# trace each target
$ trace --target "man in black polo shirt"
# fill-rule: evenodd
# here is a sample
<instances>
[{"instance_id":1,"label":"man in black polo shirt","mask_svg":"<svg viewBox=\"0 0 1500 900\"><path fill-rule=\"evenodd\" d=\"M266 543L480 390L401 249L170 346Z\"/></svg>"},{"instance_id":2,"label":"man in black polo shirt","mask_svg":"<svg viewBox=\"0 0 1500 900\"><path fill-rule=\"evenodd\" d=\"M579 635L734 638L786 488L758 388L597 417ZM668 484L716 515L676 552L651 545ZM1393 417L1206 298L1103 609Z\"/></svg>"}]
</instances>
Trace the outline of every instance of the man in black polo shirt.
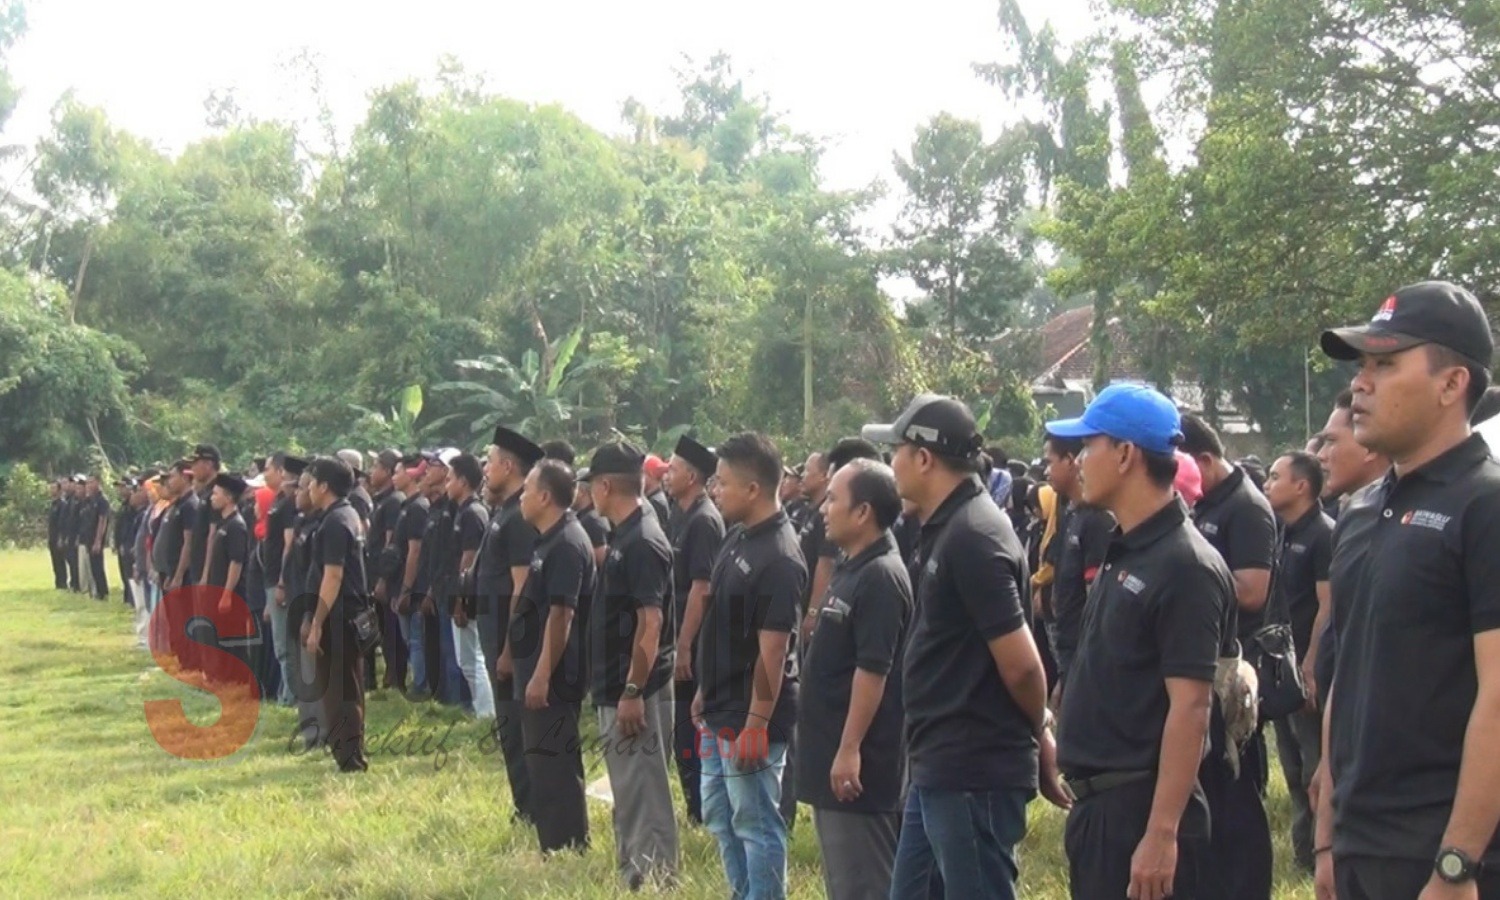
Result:
<instances>
[{"instance_id":1,"label":"man in black polo shirt","mask_svg":"<svg viewBox=\"0 0 1500 900\"><path fill-rule=\"evenodd\" d=\"M1199 464L1205 494L1194 507L1195 524L1228 565L1234 580L1236 604L1228 613L1228 627L1224 633L1226 656L1232 655L1233 641L1253 664L1253 635L1261 626L1276 550L1276 523L1268 502L1241 468L1228 462L1218 433L1200 417L1186 416L1182 420L1183 450ZM1219 880L1225 896L1231 900L1259 900L1270 895L1272 883L1272 846L1263 797L1268 778L1268 758L1263 734L1258 727L1239 750L1238 775L1227 755L1237 751L1227 745L1225 729L1217 727L1223 711L1216 708L1215 725L1210 732L1212 745L1199 774L1210 808L1213 825L1210 869Z\"/></svg>"},{"instance_id":2,"label":"man in black polo shirt","mask_svg":"<svg viewBox=\"0 0 1500 900\"><path fill-rule=\"evenodd\" d=\"M805 498L802 472L806 466L795 467L787 466L783 468L783 477L779 494L783 506L794 529L799 532L806 523L810 508Z\"/></svg>"},{"instance_id":3,"label":"man in black polo shirt","mask_svg":"<svg viewBox=\"0 0 1500 900\"><path fill-rule=\"evenodd\" d=\"M648 882L668 885L677 877L678 841L668 771L674 710L672 681L675 661L672 585L672 550L661 523L649 510L643 495L644 452L623 442L601 446L591 458L589 487L596 507L614 528L588 621L590 691L599 716L598 727L614 799L613 814L617 863L622 878L633 891Z\"/></svg>"},{"instance_id":4,"label":"man in black polo shirt","mask_svg":"<svg viewBox=\"0 0 1500 900\"><path fill-rule=\"evenodd\" d=\"M702 813L697 733L691 710L697 687L694 652L706 610L714 564L724 540L725 526L718 508L707 497L706 486L717 470L718 456L691 437L683 436L677 443L666 483L677 510L672 519L675 649L673 752L690 821L702 824Z\"/></svg>"},{"instance_id":5,"label":"man in black polo shirt","mask_svg":"<svg viewBox=\"0 0 1500 900\"><path fill-rule=\"evenodd\" d=\"M516 817L532 821L530 776L527 769L522 721L522 708L513 679L513 663L509 641L509 623L526 581L538 533L520 512L521 493L528 473L545 456L542 448L513 430L498 425L488 449L485 472L495 507L476 563L475 588L480 600L480 641L487 658L495 657L496 735L507 772Z\"/></svg>"},{"instance_id":6,"label":"man in black polo shirt","mask_svg":"<svg viewBox=\"0 0 1500 900\"><path fill-rule=\"evenodd\" d=\"M978 480L981 437L969 408L952 398L926 394L916 397L894 424L865 426L865 439L896 446L891 464L902 496L913 502L924 524L912 573L917 609L905 651L903 681L910 782L892 886L892 898L927 897L933 874L940 876L951 896L1013 898L1018 874L1014 850L1026 830L1026 806L1040 785L1053 803L1067 803L1057 773L1043 663L1026 623L1022 600L1029 582L1024 553L1011 524Z\"/></svg>"},{"instance_id":7,"label":"man in black polo shirt","mask_svg":"<svg viewBox=\"0 0 1500 900\"><path fill-rule=\"evenodd\" d=\"M893 473L882 463L860 459L842 468L831 480L824 509L828 536L844 555L831 580L805 660L799 708L799 800L810 804L822 854L825 885L830 900L889 896L899 828L904 764L901 700L901 648L912 605L910 579L889 530L902 508Z\"/></svg>"},{"instance_id":8,"label":"man in black polo shirt","mask_svg":"<svg viewBox=\"0 0 1500 900\"><path fill-rule=\"evenodd\" d=\"M430 505L426 531L423 537L420 568L422 601L420 605L424 618L428 675L433 694L440 703L451 706L461 706L467 691L458 663L446 602L454 586L457 573L450 573L445 565L452 536L453 516L456 510L446 491L450 460L458 454L456 450L443 449L426 454L426 473L422 484Z\"/></svg>"},{"instance_id":9,"label":"man in black polo shirt","mask_svg":"<svg viewBox=\"0 0 1500 900\"><path fill-rule=\"evenodd\" d=\"M206 566L208 555L208 545L212 535L215 517L212 513L211 496L214 480L221 471L221 458L217 448L208 444L201 444L196 446L191 457L193 488L198 495L200 507L206 514L198 517L195 522L189 549L189 569L186 584L206 584Z\"/></svg>"},{"instance_id":10,"label":"man in black polo shirt","mask_svg":"<svg viewBox=\"0 0 1500 900\"><path fill-rule=\"evenodd\" d=\"M50 500L47 523L48 544L54 576L54 585L57 590L64 590L68 589L67 567L65 555L65 545L62 539L62 525L67 509L67 502L64 496L64 481L58 479L49 484L49 494Z\"/></svg>"},{"instance_id":11,"label":"man in black polo shirt","mask_svg":"<svg viewBox=\"0 0 1500 900\"><path fill-rule=\"evenodd\" d=\"M249 563L251 538L249 528L239 509L239 504L247 489L245 480L228 472L215 476L210 489L211 529L203 585L215 589L207 594L206 601L214 604L218 615L214 622L228 624L226 617L237 613L234 600L237 596L241 600L240 609L248 615L249 609L244 603L244 585ZM217 680L227 680L240 670L219 664L224 658L216 654L208 654L204 658L214 663L207 671ZM251 622L244 621L231 627L235 636L257 634ZM258 658L242 657L248 665L247 673L253 678ZM217 632L211 638L217 642Z\"/></svg>"},{"instance_id":12,"label":"man in black polo shirt","mask_svg":"<svg viewBox=\"0 0 1500 900\"><path fill-rule=\"evenodd\" d=\"M381 687L405 691L408 663L407 642L402 638L399 621L389 605L390 584L383 575L406 496L395 488L393 478L401 459L400 453L392 448L377 454L369 476L369 484L374 493L371 499L372 509L366 540L366 576L376 581L371 596L378 603L382 629L381 652L385 660L385 671Z\"/></svg>"},{"instance_id":13,"label":"man in black polo shirt","mask_svg":"<svg viewBox=\"0 0 1500 900\"><path fill-rule=\"evenodd\" d=\"M538 533L528 575L511 619L508 649L514 662L516 695L525 705L522 722L533 801L532 810L542 852L586 848L589 842L579 731L580 704L587 686L583 677L581 636L573 626L578 608L592 599L596 574L589 540L571 511L575 473L563 462L546 458L531 469L521 496L521 513Z\"/></svg>"},{"instance_id":14,"label":"man in black polo shirt","mask_svg":"<svg viewBox=\"0 0 1500 900\"><path fill-rule=\"evenodd\" d=\"M428 667L426 614L423 608L427 586L422 573L422 547L430 516L430 502L422 487L426 474L426 462L418 453L404 457L393 479L395 487L406 496L394 535L393 551L388 556L383 574L392 610L396 615L402 636L406 640L411 681L407 699L417 702L431 699L437 662L434 656L432 678Z\"/></svg>"},{"instance_id":15,"label":"man in black polo shirt","mask_svg":"<svg viewBox=\"0 0 1500 900\"><path fill-rule=\"evenodd\" d=\"M318 598L305 626L305 651L316 656L319 686L324 688L323 708L329 727L327 742L340 772L364 772L369 767L364 750L364 662L353 623L354 617L365 610L368 602L363 549L360 537L363 525L347 499L354 486L354 475L348 465L335 458L318 458L308 466L308 497L318 514L318 523L312 536L307 587Z\"/></svg>"},{"instance_id":16,"label":"man in black polo shirt","mask_svg":"<svg viewBox=\"0 0 1500 900\"><path fill-rule=\"evenodd\" d=\"M1361 569L1332 572L1334 626L1339 641L1336 667L1325 719L1328 766L1319 798L1317 880L1319 895L1350 899L1391 897L1500 897L1500 753L1500 560L1500 468L1481 436L1471 434L1468 418L1487 385L1494 345L1485 313L1473 295L1446 282L1426 282L1401 289L1385 301L1367 326L1324 332L1321 345L1331 357L1359 362L1353 382L1352 424L1356 441L1391 458L1393 470L1358 503L1376 512ZM1336 557L1345 522L1335 535Z\"/></svg>"},{"instance_id":17,"label":"man in black polo shirt","mask_svg":"<svg viewBox=\"0 0 1500 900\"><path fill-rule=\"evenodd\" d=\"M1282 524L1277 572L1268 609L1278 622L1289 622L1300 662L1314 652L1312 638L1317 621L1326 621L1330 601L1329 576L1333 522L1322 510L1320 502L1324 478L1317 458L1298 450L1281 456L1272 464L1267 477L1266 496ZM1309 873L1313 872L1313 819L1307 791L1321 758L1321 720L1314 697L1306 709L1274 722L1279 757L1293 806L1293 847L1298 865Z\"/></svg>"},{"instance_id":18,"label":"man in black polo shirt","mask_svg":"<svg viewBox=\"0 0 1500 900\"><path fill-rule=\"evenodd\" d=\"M610 525L595 507L590 488L592 473L588 467L577 471L577 487L573 511L589 538L594 551L596 567L603 567L609 541Z\"/></svg>"},{"instance_id":19,"label":"man in black polo shirt","mask_svg":"<svg viewBox=\"0 0 1500 900\"><path fill-rule=\"evenodd\" d=\"M137 511L131 500L139 485L135 478L124 478L116 482L119 501L114 520L112 540L117 562L117 568L122 586L122 599L127 606L135 607L138 601L134 591L132 574L134 567L135 524L137 519ZM144 603L144 598L139 598L139 602Z\"/></svg>"},{"instance_id":20,"label":"man in black polo shirt","mask_svg":"<svg viewBox=\"0 0 1500 900\"><path fill-rule=\"evenodd\" d=\"M83 486L87 479L80 475L76 475L64 482L64 491L63 496L65 507L60 520L61 538L68 575L69 589L74 593L82 593L80 573L79 543L77 534L78 520L78 513L81 506Z\"/></svg>"},{"instance_id":21,"label":"man in black polo shirt","mask_svg":"<svg viewBox=\"0 0 1500 900\"><path fill-rule=\"evenodd\" d=\"M1048 548L1048 557L1053 566L1049 634L1056 657L1058 676L1053 704L1060 700L1067 673L1075 657L1081 636L1083 613L1089 589L1104 561L1115 527L1114 517L1107 511L1084 502L1079 460L1083 447L1081 439L1048 435L1043 448L1048 480L1056 492L1057 500L1053 515L1057 517L1054 538Z\"/></svg>"},{"instance_id":22,"label":"man in black polo shirt","mask_svg":"<svg viewBox=\"0 0 1500 900\"><path fill-rule=\"evenodd\" d=\"M490 514L478 495L483 477L483 465L471 454L461 453L451 460L447 489L448 498L453 507L452 528L441 565L450 572L451 587L447 594L445 613L450 619L451 638L460 670L472 701L472 712L479 720L493 720L497 717L490 668L484 655L478 630L478 596L463 576L473 568L488 529Z\"/></svg>"},{"instance_id":23,"label":"man in black polo shirt","mask_svg":"<svg viewBox=\"0 0 1500 900\"><path fill-rule=\"evenodd\" d=\"M308 464L305 459L278 452L269 459L265 473L266 483L276 494L267 513L266 535L258 549L268 591L263 620L270 626L276 662L280 675L280 686L277 701L284 706L292 706L295 700L292 681L292 656L299 652L297 631L289 626L288 613L289 605L296 596L289 590L287 564L298 516L296 493L298 481Z\"/></svg>"},{"instance_id":24,"label":"man in black polo shirt","mask_svg":"<svg viewBox=\"0 0 1500 900\"><path fill-rule=\"evenodd\" d=\"M1222 624L1234 597L1228 568L1194 527L1172 487L1178 464L1172 449L1181 436L1178 411L1169 399L1146 387L1117 384L1101 392L1079 419L1048 423L1049 434L1086 441L1080 460L1083 501L1109 510L1119 523L1101 569L1089 590L1080 643L1062 700L1058 757L1076 799L1065 830L1072 896L1084 898L1193 898L1215 896L1206 880L1209 825L1207 805L1196 780L1208 729Z\"/></svg>"},{"instance_id":25,"label":"man in black polo shirt","mask_svg":"<svg viewBox=\"0 0 1500 900\"><path fill-rule=\"evenodd\" d=\"M783 770L796 712L796 685L786 674L793 669L799 604L805 599L807 572L794 534L778 499L783 462L775 446L763 435L748 433L732 437L718 447L717 495L724 520L732 525L713 567L710 595L696 649L698 687L692 718L703 730L699 749L704 822L717 841L731 891L737 897L782 897L786 888L787 821L780 809Z\"/></svg>"},{"instance_id":26,"label":"man in black polo shirt","mask_svg":"<svg viewBox=\"0 0 1500 900\"><path fill-rule=\"evenodd\" d=\"M85 499L79 513L80 571L86 570L83 586L97 600L104 600L108 594L108 584L104 558L105 539L110 522L110 506L102 491L99 476L90 474L85 485Z\"/></svg>"}]
</instances>

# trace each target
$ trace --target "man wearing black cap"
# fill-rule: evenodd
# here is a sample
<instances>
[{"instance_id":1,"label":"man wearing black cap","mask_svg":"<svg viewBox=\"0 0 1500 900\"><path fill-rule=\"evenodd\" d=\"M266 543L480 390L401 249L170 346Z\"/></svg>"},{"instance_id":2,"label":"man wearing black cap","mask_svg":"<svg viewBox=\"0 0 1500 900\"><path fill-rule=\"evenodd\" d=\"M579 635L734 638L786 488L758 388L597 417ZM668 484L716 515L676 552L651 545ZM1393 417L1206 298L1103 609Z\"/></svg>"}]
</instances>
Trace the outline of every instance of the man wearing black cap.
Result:
<instances>
[{"instance_id":1,"label":"man wearing black cap","mask_svg":"<svg viewBox=\"0 0 1500 900\"><path fill-rule=\"evenodd\" d=\"M68 586L68 570L65 554L65 543L62 538L62 525L69 506L65 497L65 484L62 479L58 479L49 484L50 500L47 523L48 546L51 558L54 576L54 582L56 590L66 590Z\"/></svg>"},{"instance_id":2,"label":"man wearing black cap","mask_svg":"<svg viewBox=\"0 0 1500 900\"><path fill-rule=\"evenodd\" d=\"M208 556L208 544L212 536L215 517L211 505L211 495L215 480L221 469L221 458L217 448L208 444L200 444L195 449L191 459L194 488L198 495L200 507L206 513L195 521L190 544L189 568L186 584L206 584L206 564Z\"/></svg>"},{"instance_id":3,"label":"man wearing black cap","mask_svg":"<svg viewBox=\"0 0 1500 900\"><path fill-rule=\"evenodd\" d=\"M268 591L263 621L270 626L275 660L280 675L277 701L284 706L291 706L294 700L291 663L292 654L297 653L296 634L288 625L289 604L295 598L287 582L287 561L294 539L294 533L299 515L295 498L298 480L307 467L307 460L284 453L276 453L269 459L265 473L266 483L276 494L267 513L266 537L258 547L264 579Z\"/></svg>"},{"instance_id":4,"label":"man wearing black cap","mask_svg":"<svg viewBox=\"0 0 1500 900\"><path fill-rule=\"evenodd\" d=\"M807 572L794 534L778 499L783 462L774 444L762 434L748 433L731 437L718 447L717 493L725 520L733 524L713 568L711 591L697 645L698 692L694 702L694 719L706 733L699 748L704 822L718 843L730 889L735 896L774 897L785 896L788 822L780 810L784 765L796 714L796 685L786 674L795 671L797 612L806 595Z\"/></svg>"},{"instance_id":5,"label":"man wearing black cap","mask_svg":"<svg viewBox=\"0 0 1500 900\"><path fill-rule=\"evenodd\" d=\"M580 706L584 691L581 637L573 627L574 613L592 598L596 573L589 541L571 510L576 475L563 462L547 459L532 467L521 496L521 513L539 534L527 577L511 619L508 649L514 664L517 699L524 700L523 727L527 763L535 801L531 807L542 852L586 848L589 841L579 731Z\"/></svg>"},{"instance_id":6,"label":"man wearing black cap","mask_svg":"<svg viewBox=\"0 0 1500 900\"><path fill-rule=\"evenodd\" d=\"M951 896L1014 897L1017 872L1014 848L1025 832L1026 805L1038 789L1059 806L1067 803L1058 779L1044 666L1026 623L1023 597L1029 596L1025 554L1011 524L980 484L978 459L982 440L970 410L952 398L926 394L917 397L893 425L867 425L862 435L869 441L896 446L891 464L902 495L914 503L924 524L913 574L917 610L908 639L903 676L910 784L892 888L892 898L927 897L933 873L939 874Z\"/></svg>"},{"instance_id":7,"label":"man wearing black cap","mask_svg":"<svg viewBox=\"0 0 1500 900\"><path fill-rule=\"evenodd\" d=\"M1359 443L1390 458L1394 467L1381 484L1359 502L1379 511L1360 570L1331 570L1332 608L1338 651L1325 718L1326 764L1315 841L1319 897L1500 897L1500 756L1493 751L1500 739L1500 466L1468 425L1471 412L1487 385L1494 345L1485 312L1472 294L1445 282L1426 282L1401 289L1384 302L1368 325L1323 333L1322 348L1332 358L1359 362L1351 385L1353 434ZM1334 538L1337 558L1344 524Z\"/></svg>"},{"instance_id":8,"label":"man wearing black cap","mask_svg":"<svg viewBox=\"0 0 1500 900\"><path fill-rule=\"evenodd\" d=\"M240 511L240 499L245 493L245 478L226 473L214 476L208 497L213 515L213 529L208 545L208 558L204 568L204 584L216 589L216 603L219 621L234 610L234 599L243 589L243 576L251 558L251 531ZM216 646L217 634L206 634L198 642ZM214 663L213 669L216 676L228 675L229 671ZM251 627L238 627L236 634L252 634ZM202 661L217 660L212 654L198 654ZM256 671L252 660L251 673Z\"/></svg>"},{"instance_id":9,"label":"man wearing black cap","mask_svg":"<svg viewBox=\"0 0 1500 900\"><path fill-rule=\"evenodd\" d=\"M1262 624L1276 552L1276 524L1269 503L1241 467L1228 462L1220 436L1204 419L1191 415L1182 418L1182 451L1194 458L1201 472L1204 495L1192 509L1196 526L1224 560L1233 575L1237 603L1229 610L1222 636L1225 657L1234 657L1236 640L1243 655L1253 666L1257 651L1253 637ZM1210 870L1219 881L1225 897L1255 900L1269 895L1272 885L1272 842L1263 798L1268 776L1268 757L1263 732L1257 727L1239 748L1233 747L1227 733L1236 729L1222 726L1225 710L1218 706L1210 733L1212 744L1199 772L1213 821Z\"/></svg>"},{"instance_id":10,"label":"man wearing black cap","mask_svg":"<svg viewBox=\"0 0 1500 900\"><path fill-rule=\"evenodd\" d=\"M384 657L386 667L381 687L405 691L408 660L406 641L402 637L399 623L389 604L389 582L383 575L388 551L393 545L402 508L406 499L405 494L395 488L393 478L401 459L400 453L392 448L378 453L369 475L369 487L375 492L371 499L372 509L366 541L366 569L368 577L375 579L372 597L378 603L382 628L381 652Z\"/></svg>"},{"instance_id":11,"label":"man wearing black cap","mask_svg":"<svg viewBox=\"0 0 1500 900\"><path fill-rule=\"evenodd\" d=\"M702 811L696 729L692 721L691 709L697 686L694 652L704 616L714 564L724 540L725 528L720 512L707 496L706 486L717 470L718 456L694 439L683 435L676 447L666 483L678 512L672 517L674 621L677 625L675 661L673 754L682 786L689 820L702 824Z\"/></svg>"},{"instance_id":12,"label":"man wearing black cap","mask_svg":"<svg viewBox=\"0 0 1500 900\"><path fill-rule=\"evenodd\" d=\"M339 459L319 458L308 465L308 497L320 516L311 544L307 590L316 592L317 602L304 627L306 652L317 655L318 685L325 690L323 704L329 727L327 743L341 772L364 772L369 767L364 750L364 664L354 624L355 617L365 611L368 603L363 551L359 540L362 524L347 499L355 484L352 470Z\"/></svg>"},{"instance_id":13,"label":"man wearing black cap","mask_svg":"<svg viewBox=\"0 0 1500 900\"><path fill-rule=\"evenodd\" d=\"M396 489L406 495L395 531L392 552L388 553L383 572L391 607L397 617L401 633L407 644L411 684L408 698L415 702L429 699L435 682L436 660L430 678L426 645L426 616L422 608L425 591L421 567L422 545L430 517L430 503L422 488L426 473L426 461L419 453L403 457L393 479Z\"/></svg>"},{"instance_id":14,"label":"man wearing black cap","mask_svg":"<svg viewBox=\"0 0 1500 900\"><path fill-rule=\"evenodd\" d=\"M888 897L899 829L904 767L901 702L901 648L913 601L909 577L889 530L902 508L893 474L883 463L860 459L840 469L829 484L824 512L828 536L845 554L837 566L804 661L798 725L799 799L811 806L824 862L825 883L830 900Z\"/></svg>"},{"instance_id":15,"label":"man wearing black cap","mask_svg":"<svg viewBox=\"0 0 1500 900\"><path fill-rule=\"evenodd\" d=\"M590 485L592 473L587 467L576 472L578 485L574 502L573 510L580 524L588 535L594 551L596 566L603 566L608 546L610 530L609 523L594 506Z\"/></svg>"},{"instance_id":16,"label":"man wearing black cap","mask_svg":"<svg viewBox=\"0 0 1500 900\"><path fill-rule=\"evenodd\" d=\"M190 460L178 460L170 469L164 483L164 496L170 503L161 515L152 549L152 562L166 606L167 634L169 646L177 655L179 663L185 667L190 664L189 653L184 647L186 623L193 613L190 603L180 597L169 600L176 589L184 585L189 563L191 536L199 518L209 515L209 511L202 509L198 496L192 489Z\"/></svg>"},{"instance_id":17,"label":"man wearing black cap","mask_svg":"<svg viewBox=\"0 0 1500 900\"><path fill-rule=\"evenodd\" d=\"M644 451L619 441L599 448L591 458L589 485L596 506L614 527L604 566L600 570L587 627L590 692L599 717L598 728L614 797L613 819L618 871L632 891L648 882L671 884L677 872L678 838L668 775L668 755L672 746L674 646L671 547L661 523L648 509L644 496Z\"/></svg>"},{"instance_id":18,"label":"man wearing black cap","mask_svg":"<svg viewBox=\"0 0 1500 900\"><path fill-rule=\"evenodd\" d=\"M1058 758L1075 798L1065 835L1073 897L1218 897L1207 877L1209 815L1196 778L1207 732L1223 621L1233 599L1230 571L1195 527L1173 489L1178 463L1173 450L1181 438L1179 412L1169 399L1148 387L1115 384L1100 393L1080 418L1047 423L1047 432L1059 439L1085 442L1079 462L1083 501L1109 511L1119 521L1100 571L1090 586L1078 650L1062 698Z\"/></svg>"},{"instance_id":19,"label":"man wearing black cap","mask_svg":"<svg viewBox=\"0 0 1500 900\"><path fill-rule=\"evenodd\" d=\"M515 431L499 425L487 453L485 475L492 497L496 500L475 567L475 588L480 601L480 640L486 659L496 659L493 689L497 712L496 728L517 818L532 820L530 775L527 769L522 721L522 704L518 701L508 637L510 619L526 581L538 532L521 515L520 504L523 485L532 468L543 459L543 449Z\"/></svg>"}]
</instances>

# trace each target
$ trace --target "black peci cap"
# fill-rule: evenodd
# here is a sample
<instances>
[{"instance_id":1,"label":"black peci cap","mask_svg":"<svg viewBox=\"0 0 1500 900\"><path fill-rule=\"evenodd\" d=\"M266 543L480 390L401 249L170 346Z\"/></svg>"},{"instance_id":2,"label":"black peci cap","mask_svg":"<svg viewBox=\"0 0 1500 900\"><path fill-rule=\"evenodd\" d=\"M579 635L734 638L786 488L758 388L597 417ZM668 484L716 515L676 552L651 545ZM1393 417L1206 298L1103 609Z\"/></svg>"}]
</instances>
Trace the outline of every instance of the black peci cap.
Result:
<instances>
[{"instance_id":1,"label":"black peci cap","mask_svg":"<svg viewBox=\"0 0 1500 900\"><path fill-rule=\"evenodd\" d=\"M717 472L718 458L715 452L690 437L685 435L679 438L674 451L675 455L681 458L702 474L705 480L714 476Z\"/></svg>"},{"instance_id":2,"label":"black peci cap","mask_svg":"<svg viewBox=\"0 0 1500 900\"><path fill-rule=\"evenodd\" d=\"M866 425L861 432L862 438L874 444L896 445L910 443L947 457L968 460L978 455L983 443L974 416L967 406L954 398L933 394L923 394L916 397L894 423Z\"/></svg>"},{"instance_id":3,"label":"black peci cap","mask_svg":"<svg viewBox=\"0 0 1500 900\"><path fill-rule=\"evenodd\" d=\"M1353 361L1363 354L1390 354L1425 344L1435 344L1456 352L1481 369L1489 369L1494 353L1494 341L1486 313L1473 293L1447 282L1428 281L1401 288L1385 300L1368 324L1324 331L1320 341L1324 353L1333 359Z\"/></svg>"},{"instance_id":4,"label":"black peci cap","mask_svg":"<svg viewBox=\"0 0 1500 900\"><path fill-rule=\"evenodd\" d=\"M224 473L215 477L213 484L227 492L237 500L242 496L247 488L247 482L238 476L228 473Z\"/></svg>"},{"instance_id":5,"label":"black peci cap","mask_svg":"<svg viewBox=\"0 0 1500 900\"><path fill-rule=\"evenodd\" d=\"M517 432L502 426L496 426L493 437L493 444L503 450L517 457L528 468L535 465L544 458L545 454L541 447L529 439Z\"/></svg>"},{"instance_id":6,"label":"black peci cap","mask_svg":"<svg viewBox=\"0 0 1500 900\"><path fill-rule=\"evenodd\" d=\"M282 460L282 468L287 474L295 477L299 476L305 471L308 466L308 461L303 458L291 456L285 456Z\"/></svg>"}]
</instances>

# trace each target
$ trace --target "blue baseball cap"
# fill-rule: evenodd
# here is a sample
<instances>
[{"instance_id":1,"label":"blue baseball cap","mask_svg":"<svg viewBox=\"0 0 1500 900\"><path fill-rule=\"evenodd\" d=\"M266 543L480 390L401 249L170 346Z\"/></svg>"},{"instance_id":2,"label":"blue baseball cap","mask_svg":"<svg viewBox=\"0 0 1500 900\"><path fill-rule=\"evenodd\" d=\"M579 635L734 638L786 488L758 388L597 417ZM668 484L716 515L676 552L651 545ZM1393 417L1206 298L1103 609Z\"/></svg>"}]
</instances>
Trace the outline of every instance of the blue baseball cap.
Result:
<instances>
[{"instance_id":1,"label":"blue baseball cap","mask_svg":"<svg viewBox=\"0 0 1500 900\"><path fill-rule=\"evenodd\" d=\"M1183 439L1180 414L1173 402L1156 390L1138 385L1115 384L1100 392L1088 406L1081 417L1050 422L1046 426L1047 433L1060 438L1087 438L1099 435L1134 444L1149 452L1171 455Z\"/></svg>"}]
</instances>

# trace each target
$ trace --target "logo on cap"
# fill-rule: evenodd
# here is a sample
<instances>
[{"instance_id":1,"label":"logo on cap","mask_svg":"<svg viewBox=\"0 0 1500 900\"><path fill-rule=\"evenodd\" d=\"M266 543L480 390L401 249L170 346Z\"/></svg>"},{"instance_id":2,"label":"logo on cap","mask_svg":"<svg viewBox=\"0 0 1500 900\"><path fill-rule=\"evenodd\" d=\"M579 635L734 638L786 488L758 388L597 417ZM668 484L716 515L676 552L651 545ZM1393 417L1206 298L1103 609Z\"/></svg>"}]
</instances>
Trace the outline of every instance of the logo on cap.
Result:
<instances>
[{"instance_id":1,"label":"logo on cap","mask_svg":"<svg viewBox=\"0 0 1500 900\"><path fill-rule=\"evenodd\" d=\"M1397 299L1395 295L1391 295L1383 303L1371 320L1373 322L1379 322L1390 321L1396 312L1397 304Z\"/></svg>"}]
</instances>

